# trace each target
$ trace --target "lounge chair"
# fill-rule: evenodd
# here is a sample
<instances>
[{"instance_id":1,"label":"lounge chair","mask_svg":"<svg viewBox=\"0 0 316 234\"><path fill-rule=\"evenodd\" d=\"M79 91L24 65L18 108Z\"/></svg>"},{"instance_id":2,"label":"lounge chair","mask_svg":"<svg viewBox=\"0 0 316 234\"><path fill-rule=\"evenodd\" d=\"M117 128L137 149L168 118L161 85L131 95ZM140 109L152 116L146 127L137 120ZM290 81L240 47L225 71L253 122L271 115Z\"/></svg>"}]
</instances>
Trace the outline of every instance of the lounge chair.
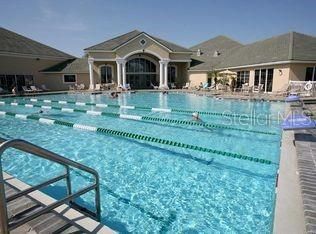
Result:
<instances>
[{"instance_id":1,"label":"lounge chair","mask_svg":"<svg viewBox=\"0 0 316 234\"><path fill-rule=\"evenodd\" d=\"M30 86L31 90L34 92L40 92L44 90L39 89L35 86Z\"/></svg>"},{"instance_id":2,"label":"lounge chair","mask_svg":"<svg viewBox=\"0 0 316 234\"><path fill-rule=\"evenodd\" d=\"M31 89L27 88L27 86L22 86L23 92L28 93L35 92Z\"/></svg>"},{"instance_id":3,"label":"lounge chair","mask_svg":"<svg viewBox=\"0 0 316 234\"><path fill-rule=\"evenodd\" d=\"M185 85L185 86L182 87L182 89L189 89L190 85L190 83L188 81Z\"/></svg>"}]
</instances>

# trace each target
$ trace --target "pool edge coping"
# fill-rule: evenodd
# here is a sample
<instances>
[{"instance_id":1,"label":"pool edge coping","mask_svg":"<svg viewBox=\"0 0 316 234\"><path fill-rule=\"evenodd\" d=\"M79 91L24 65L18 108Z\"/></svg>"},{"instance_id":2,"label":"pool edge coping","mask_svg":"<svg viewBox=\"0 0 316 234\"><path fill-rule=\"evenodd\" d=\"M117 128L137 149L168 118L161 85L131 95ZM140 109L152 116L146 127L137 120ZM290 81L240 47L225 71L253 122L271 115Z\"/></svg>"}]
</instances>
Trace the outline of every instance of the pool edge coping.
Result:
<instances>
[{"instance_id":1,"label":"pool edge coping","mask_svg":"<svg viewBox=\"0 0 316 234\"><path fill-rule=\"evenodd\" d=\"M303 203L301 191L299 182L299 178L297 164L297 157L296 148L294 144L294 131L284 131L282 135L281 145L279 173L277 182L276 187L276 193L274 213L273 232L271 232L276 234L281 233L306 233L304 216L303 209Z\"/></svg>"},{"instance_id":2,"label":"pool edge coping","mask_svg":"<svg viewBox=\"0 0 316 234\"><path fill-rule=\"evenodd\" d=\"M91 233L104 234L109 234L116 233L115 231L101 223L96 221L91 218L86 216L78 211L72 208L65 204L64 204L54 209L54 211L63 217L67 219ZM6 172L3 172L3 178L5 182L21 191L31 187L27 184ZM28 194L29 196L38 202L46 206L56 201L55 199L49 196L38 190L35 191Z\"/></svg>"}]
</instances>

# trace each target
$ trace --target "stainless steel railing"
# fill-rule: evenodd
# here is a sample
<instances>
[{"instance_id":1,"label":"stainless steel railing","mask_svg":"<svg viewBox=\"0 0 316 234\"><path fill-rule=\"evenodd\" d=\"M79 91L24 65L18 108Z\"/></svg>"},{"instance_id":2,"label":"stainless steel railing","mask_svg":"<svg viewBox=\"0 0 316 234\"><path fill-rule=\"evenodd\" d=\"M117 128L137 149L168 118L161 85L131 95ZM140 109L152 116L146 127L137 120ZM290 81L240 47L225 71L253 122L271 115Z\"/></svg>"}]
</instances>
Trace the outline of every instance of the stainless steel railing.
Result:
<instances>
[{"instance_id":1,"label":"stainless steel railing","mask_svg":"<svg viewBox=\"0 0 316 234\"><path fill-rule=\"evenodd\" d=\"M90 191L95 190L95 212L89 211L80 211L100 222L101 211L100 204L100 196L99 175L95 170L69 159L63 157L26 141L17 139L11 140L7 140L0 137L0 210L0 227L1 233L8 233L12 230L62 205L67 203L75 205L74 207L81 207L73 201L74 199ZM3 152L10 148L14 148L19 150L53 162L62 165L65 169L65 173L42 183L19 192L7 198L5 196L5 191L1 159ZM65 178L67 189L67 196L49 205L16 221L7 218L7 203L13 200L49 185ZM75 168L90 174L94 177L94 183L73 193L71 187L70 168Z\"/></svg>"}]
</instances>

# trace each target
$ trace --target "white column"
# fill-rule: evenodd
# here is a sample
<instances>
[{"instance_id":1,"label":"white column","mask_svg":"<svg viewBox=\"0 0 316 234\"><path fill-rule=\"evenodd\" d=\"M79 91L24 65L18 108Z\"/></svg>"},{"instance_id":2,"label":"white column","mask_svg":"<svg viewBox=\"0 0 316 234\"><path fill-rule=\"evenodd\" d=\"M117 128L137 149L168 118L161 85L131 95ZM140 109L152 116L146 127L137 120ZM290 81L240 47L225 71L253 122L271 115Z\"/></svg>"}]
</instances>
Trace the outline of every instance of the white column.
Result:
<instances>
[{"instance_id":1,"label":"white column","mask_svg":"<svg viewBox=\"0 0 316 234\"><path fill-rule=\"evenodd\" d=\"M120 61L117 60L116 63L117 61L117 85L120 86L121 84L121 65Z\"/></svg>"},{"instance_id":2,"label":"white column","mask_svg":"<svg viewBox=\"0 0 316 234\"><path fill-rule=\"evenodd\" d=\"M94 89L94 81L93 70L94 72L93 68L94 64L94 60L89 58L88 60L89 68L89 72L90 82L89 89L92 90Z\"/></svg>"},{"instance_id":3,"label":"white column","mask_svg":"<svg viewBox=\"0 0 316 234\"><path fill-rule=\"evenodd\" d=\"M164 66L164 85L167 89L168 85L168 61L165 61Z\"/></svg>"},{"instance_id":4,"label":"white column","mask_svg":"<svg viewBox=\"0 0 316 234\"><path fill-rule=\"evenodd\" d=\"M123 61L122 64L122 70L123 82L123 86L125 89L126 85L126 61Z\"/></svg>"},{"instance_id":5,"label":"white column","mask_svg":"<svg viewBox=\"0 0 316 234\"><path fill-rule=\"evenodd\" d=\"M160 74L159 72L160 78L159 87L162 88L164 84L163 79L164 76L163 71L163 61L159 61L160 67Z\"/></svg>"}]
</instances>

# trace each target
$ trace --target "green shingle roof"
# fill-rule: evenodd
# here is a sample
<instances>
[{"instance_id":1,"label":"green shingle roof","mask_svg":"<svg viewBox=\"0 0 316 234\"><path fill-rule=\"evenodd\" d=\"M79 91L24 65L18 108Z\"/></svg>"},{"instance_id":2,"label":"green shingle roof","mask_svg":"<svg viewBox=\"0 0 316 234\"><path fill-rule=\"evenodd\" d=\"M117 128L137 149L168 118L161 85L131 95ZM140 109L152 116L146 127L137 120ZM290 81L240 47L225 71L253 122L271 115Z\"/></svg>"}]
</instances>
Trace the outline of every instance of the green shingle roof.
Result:
<instances>
[{"instance_id":1,"label":"green shingle roof","mask_svg":"<svg viewBox=\"0 0 316 234\"><path fill-rule=\"evenodd\" d=\"M236 49L241 47L243 45L225 36L218 36L216 37L198 44L190 48L194 53L192 56L192 60L190 70L211 70L215 68L219 64ZM202 55L197 56L197 51L200 50ZM217 52L221 53L217 57L213 55Z\"/></svg>"},{"instance_id":2,"label":"green shingle roof","mask_svg":"<svg viewBox=\"0 0 316 234\"><path fill-rule=\"evenodd\" d=\"M206 71L214 69L220 69L266 63L295 60L304 61L316 61L316 37L311 36L295 32L292 32L259 41L244 46L226 37L222 36L217 37L192 47L191 50L195 51L191 65L190 70L201 70ZM196 56L196 51L201 48L202 56ZM214 57L214 53L217 49L221 53L218 57Z\"/></svg>"},{"instance_id":3,"label":"green shingle roof","mask_svg":"<svg viewBox=\"0 0 316 234\"><path fill-rule=\"evenodd\" d=\"M243 46L236 50L218 65L217 68L223 68L243 66L266 63L295 60L308 61L316 61L316 37L306 35L294 32L284 34Z\"/></svg>"},{"instance_id":4,"label":"green shingle roof","mask_svg":"<svg viewBox=\"0 0 316 234\"><path fill-rule=\"evenodd\" d=\"M144 34L159 42L161 44L166 47L173 52L186 52L190 53L192 51L191 50L159 38L157 37L152 36L144 32L138 31L139 30L135 30L119 36L92 46L85 49L86 51L91 50L97 50L112 51L116 49L118 47L133 39L141 34Z\"/></svg>"},{"instance_id":5,"label":"green shingle roof","mask_svg":"<svg viewBox=\"0 0 316 234\"><path fill-rule=\"evenodd\" d=\"M86 58L78 58L76 59L70 59L43 70L40 72L59 73L89 73L88 63L88 59Z\"/></svg>"},{"instance_id":6,"label":"green shingle roof","mask_svg":"<svg viewBox=\"0 0 316 234\"><path fill-rule=\"evenodd\" d=\"M59 58L66 58L64 59L74 58L74 57L68 54L48 46L33 40L1 27L0 28L0 53L13 53L26 55L50 57Z\"/></svg>"}]
</instances>

